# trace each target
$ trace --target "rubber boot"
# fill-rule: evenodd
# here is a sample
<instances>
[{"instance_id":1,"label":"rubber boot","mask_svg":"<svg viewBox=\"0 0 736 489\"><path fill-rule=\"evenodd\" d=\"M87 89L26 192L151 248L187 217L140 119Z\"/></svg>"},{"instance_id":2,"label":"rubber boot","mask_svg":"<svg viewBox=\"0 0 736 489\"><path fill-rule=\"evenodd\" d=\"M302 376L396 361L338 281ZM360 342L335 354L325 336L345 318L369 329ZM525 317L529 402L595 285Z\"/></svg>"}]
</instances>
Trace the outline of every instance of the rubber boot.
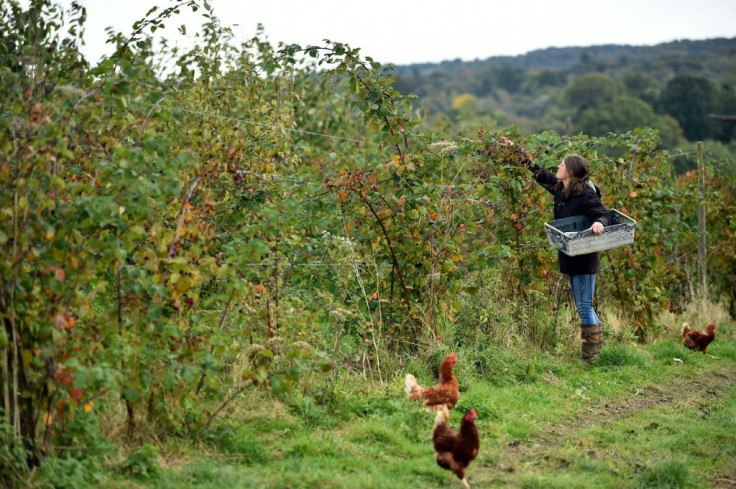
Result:
<instances>
[{"instance_id":1,"label":"rubber boot","mask_svg":"<svg viewBox=\"0 0 736 489\"><path fill-rule=\"evenodd\" d=\"M581 325L581 332L582 343L581 352L581 358L585 361L592 363L600 351L603 345L602 326L599 324L594 324L590 325Z\"/></svg>"}]
</instances>

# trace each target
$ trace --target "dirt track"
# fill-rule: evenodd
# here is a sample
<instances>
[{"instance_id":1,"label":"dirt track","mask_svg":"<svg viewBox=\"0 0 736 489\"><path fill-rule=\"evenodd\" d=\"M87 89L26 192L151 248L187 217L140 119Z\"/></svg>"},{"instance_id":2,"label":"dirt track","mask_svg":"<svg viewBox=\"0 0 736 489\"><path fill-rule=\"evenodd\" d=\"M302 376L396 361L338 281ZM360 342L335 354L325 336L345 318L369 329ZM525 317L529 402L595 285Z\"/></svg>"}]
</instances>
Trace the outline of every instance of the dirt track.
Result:
<instances>
[{"instance_id":1,"label":"dirt track","mask_svg":"<svg viewBox=\"0 0 736 489\"><path fill-rule=\"evenodd\" d=\"M482 460L471 472L471 479L475 481L474 487L513 487L517 485L514 474L554 470L563 470L573 463L560 453L560 446L580 446L589 458L618 458L616 453L598 453L597 447L591 446L585 451L586 442L582 432L597 428L603 430L632 416L643 410L661 405L672 407L680 406L684 409L698 407L699 416L709 416L708 405L720 397L727 396L729 391L736 388L736 369L732 366L712 371L709 375L695 378L683 378L681 382L672 383L668 385L645 385L633 395L611 399L601 404L588 407L582 424L579 417L568 416L544 427L526 443L514 439L505 449L493 453L494 460ZM736 465L726 473L720 473L710 479L710 487L722 489L736 489ZM666 429L653 423L651 429Z\"/></svg>"}]
</instances>

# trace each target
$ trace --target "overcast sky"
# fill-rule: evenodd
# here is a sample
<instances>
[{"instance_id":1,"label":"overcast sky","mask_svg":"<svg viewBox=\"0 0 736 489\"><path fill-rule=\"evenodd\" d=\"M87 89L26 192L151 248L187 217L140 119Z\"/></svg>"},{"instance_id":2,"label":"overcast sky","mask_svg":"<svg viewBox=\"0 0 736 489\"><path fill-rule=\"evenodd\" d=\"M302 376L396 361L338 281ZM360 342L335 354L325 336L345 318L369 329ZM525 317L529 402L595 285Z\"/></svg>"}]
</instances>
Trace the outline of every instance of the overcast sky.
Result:
<instances>
[{"instance_id":1,"label":"overcast sky","mask_svg":"<svg viewBox=\"0 0 736 489\"><path fill-rule=\"evenodd\" d=\"M736 0L508 0L504 1L484 0L360 0L209 0L223 24L232 25L237 40L247 40L255 35L257 24L262 24L271 43L321 44L324 38L361 48L361 53L383 63L406 64L457 59L470 60L500 55L517 55L541 48L613 44L650 45L685 39L695 40L721 37L736 38ZM93 64L103 55L111 52L104 29L111 25L116 31L130 34L132 23L144 16L152 5L169 6L174 0L127 0L120 2L105 0L77 0L87 7L86 46L82 49ZM192 45L192 37L201 21L200 15L187 12L168 21L164 34L172 42L184 47ZM188 38L180 35L176 28L186 22Z\"/></svg>"}]
</instances>

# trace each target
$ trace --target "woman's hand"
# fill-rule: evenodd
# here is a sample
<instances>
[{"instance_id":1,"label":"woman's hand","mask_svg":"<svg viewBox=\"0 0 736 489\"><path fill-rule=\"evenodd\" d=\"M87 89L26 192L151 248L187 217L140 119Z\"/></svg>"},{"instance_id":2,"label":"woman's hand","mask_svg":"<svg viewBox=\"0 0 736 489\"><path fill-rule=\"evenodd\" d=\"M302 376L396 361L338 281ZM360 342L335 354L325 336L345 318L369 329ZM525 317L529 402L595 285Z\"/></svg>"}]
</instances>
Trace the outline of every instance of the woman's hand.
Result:
<instances>
[{"instance_id":1,"label":"woman's hand","mask_svg":"<svg viewBox=\"0 0 736 489\"><path fill-rule=\"evenodd\" d=\"M593 232L595 235L599 235L603 233L604 227L602 223L596 221L592 224L591 228Z\"/></svg>"},{"instance_id":2,"label":"woman's hand","mask_svg":"<svg viewBox=\"0 0 736 489\"><path fill-rule=\"evenodd\" d=\"M505 137L501 137L499 140L500 145L506 147L510 146L514 146L514 143L509 139Z\"/></svg>"},{"instance_id":3,"label":"woman's hand","mask_svg":"<svg viewBox=\"0 0 736 489\"><path fill-rule=\"evenodd\" d=\"M533 161L531 156L523 147L519 147L520 158L520 162L525 166L529 167L529 164ZM516 145L509 139L505 137L501 137L499 140L500 145L504 147L512 147Z\"/></svg>"}]
</instances>

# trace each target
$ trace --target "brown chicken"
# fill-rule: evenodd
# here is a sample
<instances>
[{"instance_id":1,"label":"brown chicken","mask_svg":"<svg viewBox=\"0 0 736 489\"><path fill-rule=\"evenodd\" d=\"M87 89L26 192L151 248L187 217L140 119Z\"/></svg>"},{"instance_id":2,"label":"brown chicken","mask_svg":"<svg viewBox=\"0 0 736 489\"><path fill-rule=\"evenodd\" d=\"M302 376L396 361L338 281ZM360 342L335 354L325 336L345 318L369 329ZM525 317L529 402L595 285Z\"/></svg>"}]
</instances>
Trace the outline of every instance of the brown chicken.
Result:
<instances>
[{"instance_id":1,"label":"brown chicken","mask_svg":"<svg viewBox=\"0 0 736 489\"><path fill-rule=\"evenodd\" d=\"M457 360L457 354L451 353L442 361L439 371L439 384L431 387L423 387L418 384L416 378L411 374L407 374L405 380L405 391L407 398L411 401L423 399L423 404L429 412L445 406L448 410L453 408L457 404L459 397L459 392L458 383L453 371L453 367Z\"/></svg>"},{"instance_id":2,"label":"brown chicken","mask_svg":"<svg viewBox=\"0 0 736 489\"><path fill-rule=\"evenodd\" d=\"M692 350L697 350L711 357L716 358L706 353L706 350L709 345L715 338L716 323L712 323L707 326L705 330L700 331L692 330L688 323L683 323L682 328L683 345Z\"/></svg>"},{"instance_id":3,"label":"brown chicken","mask_svg":"<svg viewBox=\"0 0 736 489\"><path fill-rule=\"evenodd\" d=\"M466 488L470 488L466 478L466 471L470 462L477 457L479 449L479 436L475 421L477 417L476 409L470 409L464 416L461 422L459 433L454 432L448 425L448 417L449 411L445 408L441 408L437 411L433 433L433 439L436 463L441 467L451 471L459 478Z\"/></svg>"}]
</instances>

